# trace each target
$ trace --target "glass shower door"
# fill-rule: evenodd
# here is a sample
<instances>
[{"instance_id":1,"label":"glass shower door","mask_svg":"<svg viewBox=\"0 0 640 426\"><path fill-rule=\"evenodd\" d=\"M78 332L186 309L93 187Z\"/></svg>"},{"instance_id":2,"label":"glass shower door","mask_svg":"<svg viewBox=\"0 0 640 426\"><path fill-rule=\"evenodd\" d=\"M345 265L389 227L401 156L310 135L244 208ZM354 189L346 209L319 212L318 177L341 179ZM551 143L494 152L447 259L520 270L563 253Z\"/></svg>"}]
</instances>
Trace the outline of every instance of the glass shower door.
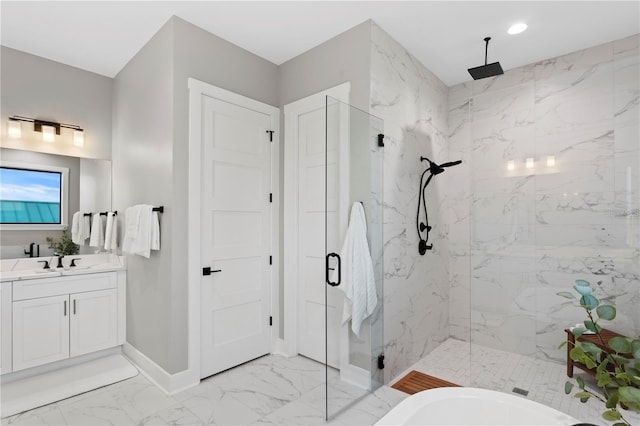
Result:
<instances>
[{"instance_id":1,"label":"glass shower door","mask_svg":"<svg viewBox=\"0 0 640 426\"><path fill-rule=\"evenodd\" d=\"M356 108L327 96L326 104L325 183L325 241L326 267L325 303L326 391L326 419L333 418L383 384L382 369L383 365L382 252L382 142L378 140L383 128L382 120ZM350 243L344 243L349 234ZM361 244L366 237L366 246ZM367 259L367 250L372 262Z\"/></svg>"}]
</instances>

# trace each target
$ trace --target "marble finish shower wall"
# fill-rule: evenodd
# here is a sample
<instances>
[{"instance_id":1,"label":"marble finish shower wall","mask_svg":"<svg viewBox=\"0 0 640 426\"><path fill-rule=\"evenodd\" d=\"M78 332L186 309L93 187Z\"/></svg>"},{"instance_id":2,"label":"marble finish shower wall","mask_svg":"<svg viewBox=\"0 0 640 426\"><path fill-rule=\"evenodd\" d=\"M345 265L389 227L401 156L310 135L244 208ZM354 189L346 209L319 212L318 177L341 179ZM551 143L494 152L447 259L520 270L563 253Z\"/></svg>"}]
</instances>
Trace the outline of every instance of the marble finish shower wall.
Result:
<instances>
[{"instance_id":1,"label":"marble finish shower wall","mask_svg":"<svg viewBox=\"0 0 640 426\"><path fill-rule=\"evenodd\" d=\"M560 291L570 291L575 279L587 279L596 289L595 296L618 307L618 315L612 328L624 334L640 336L640 267L639 262L640 218L639 35L511 70L501 76L458 85L449 90L449 156L466 160L466 167L460 169L455 193L446 200L450 219L451 273L450 320L452 336L494 348L562 362L566 353L555 348L564 338L563 329L584 319L584 312L555 294Z\"/></svg>"},{"instance_id":2,"label":"marble finish shower wall","mask_svg":"<svg viewBox=\"0 0 640 426\"><path fill-rule=\"evenodd\" d=\"M449 259L448 230L442 201L443 195L450 185L450 171L438 176L427 188L427 202L430 224L433 228L428 239L434 248L423 256L418 255L418 238L416 228L416 215L420 177L426 167L419 157L425 156L439 163L449 161L447 142L448 115L446 86L377 25L372 24L371 43L371 90L370 113L384 120L385 145L384 152L383 216L384 252L384 298L385 382L399 374L428 353L449 336L449 276L448 271Z\"/></svg>"}]
</instances>

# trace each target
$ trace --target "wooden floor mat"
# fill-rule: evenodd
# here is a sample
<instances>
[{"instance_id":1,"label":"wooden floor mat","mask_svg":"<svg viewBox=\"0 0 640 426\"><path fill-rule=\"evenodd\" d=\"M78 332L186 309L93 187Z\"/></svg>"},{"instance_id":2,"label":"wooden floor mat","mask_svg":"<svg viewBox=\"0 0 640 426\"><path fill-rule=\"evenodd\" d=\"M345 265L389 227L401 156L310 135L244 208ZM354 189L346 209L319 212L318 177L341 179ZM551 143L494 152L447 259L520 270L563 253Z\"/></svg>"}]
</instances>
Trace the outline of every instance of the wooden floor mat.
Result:
<instances>
[{"instance_id":1,"label":"wooden floor mat","mask_svg":"<svg viewBox=\"0 0 640 426\"><path fill-rule=\"evenodd\" d=\"M429 375L413 370L391 386L393 388L409 394L414 394L424 390L442 387L460 387L460 385L455 384Z\"/></svg>"}]
</instances>

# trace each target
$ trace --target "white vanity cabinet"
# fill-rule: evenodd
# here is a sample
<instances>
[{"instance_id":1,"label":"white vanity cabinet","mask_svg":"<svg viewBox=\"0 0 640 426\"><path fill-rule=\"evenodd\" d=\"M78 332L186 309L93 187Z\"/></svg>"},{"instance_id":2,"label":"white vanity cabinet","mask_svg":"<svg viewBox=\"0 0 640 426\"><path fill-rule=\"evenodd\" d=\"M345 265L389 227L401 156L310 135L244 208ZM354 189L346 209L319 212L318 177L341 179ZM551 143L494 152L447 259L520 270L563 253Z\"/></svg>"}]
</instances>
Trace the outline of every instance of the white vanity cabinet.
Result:
<instances>
[{"instance_id":1,"label":"white vanity cabinet","mask_svg":"<svg viewBox=\"0 0 640 426\"><path fill-rule=\"evenodd\" d=\"M68 296L64 295L18 301L13 303L13 340L12 344L13 352L13 370L16 371L35 366L68 358L69 354L69 331Z\"/></svg>"},{"instance_id":2,"label":"white vanity cabinet","mask_svg":"<svg viewBox=\"0 0 640 426\"><path fill-rule=\"evenodd\" d=\"M10 371L14 372L103 350L121 345L124 341L124 272L108 272L13 281L11 288L11 351L3 351L2 373L8 372L6 357L11 356L11 367ZM3 308L10 307L5 302ZM3 319L8 319L6 312Z\"/></svg>"}]
</instances>

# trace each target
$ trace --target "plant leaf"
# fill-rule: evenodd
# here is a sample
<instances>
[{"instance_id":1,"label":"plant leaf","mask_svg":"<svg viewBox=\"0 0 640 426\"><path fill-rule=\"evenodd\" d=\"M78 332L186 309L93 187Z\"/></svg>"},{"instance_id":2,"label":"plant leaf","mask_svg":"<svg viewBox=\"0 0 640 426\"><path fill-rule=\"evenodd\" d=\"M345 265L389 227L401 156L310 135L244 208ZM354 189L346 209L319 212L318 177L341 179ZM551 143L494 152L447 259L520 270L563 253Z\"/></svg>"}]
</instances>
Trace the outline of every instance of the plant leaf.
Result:
<instances>
[{"instance_id":1,"label":"plant leaf","mask_svg":"<svg viewBox=\"0 0 640 426\"><path fill-rule=\"evenodd\" d=\"M612 409L611 410L605 411L602 415L603 419L607 420L608 421L613 421L618 420L621 418L621 414L616 410Z\"/></svg>"},{"instance_id":2,"label":"plant leaf","mask_svg":"<svg viewBox=\"0 0 640 426\"><path fill-rule=\"evenodd\" d=\"M575 285L574 288L579 294L583 296L590 295L592 294L593 290L591 287L583 286L579 286Z\"/></svg>"},{"instance_id":3,"label":"plant leaf","mask_svg":"<svg viewBox=\"0 0 640 426\"><path fill-rule=\"evenodd\" d=\"M579 327L577 327L572 330L571 329L572 334L576 337L579 337L584 334L587 330L585 328Z\"/></svg>"},{"instance_id":4,"label":"plant leaf","mask_svg":"<svg viewBox=\"0 0 640 426\"><path fill-rule=\"evenodd\" d=\"M590 393L586 392L577 392L574 396L577 398L584 399L582 398L587 398L587 399L591 397L592 396Z\"/></svg>"},{"instance_id":5,"label":"plant leaf","mask_svg":"<svg viewBox=\"0 0 640 426\"><path fill-rule=\"evenodd\" d=\"M600 332L602 328L599 325L595 323L590 320L585 320L584 323L585 327L590 331L594 333L598 333Z\"/></svg>"},{"instance_id":6,"label":"plant leaf","mask_svg":"<svg viewBox=\"0 0 640 426\"><path fill-rule=\"evenodd\" d=\"M636 360L640 360L640 339L636 339L631 342L632 354L632 355Z\"/></svg>"},{"instance_id":7,"label":"plant leaf","mask_svg":"<svg viewBox=\"0 0 640 426\"><path fill-rule=\"evenodd\" d=\"M628 338L618 337L614 337L610 339L608 345L612 349L617 353L629 353L632 351L632 347L631 343Z\"/></svg>"},{"instance_id":8,"label":"plant leaf","mask_svg":"<svg viewBox=\"0 0 640 426\"><path fill-rule=\"evenodd\" d=\"M573 300L577 300L577 299L574 294L567 292L558 292L557 295L565 298Z\"/></svg>"},{"instance_id":9,"label":"plant leaf","mask_svg":"<svg viewBox=\"0 0 640 426\"><path fill-rule=\"evenodd\" d=\"M562 348L569 343L567 342L569 341L563 341L557 348L557 349L561 349Z\"/></svg>"},{"instance_id":10,"label":"plant leaf","mask_svg":"<svg viewBox=\"0 0 640 426\"><path fill-rule=\"evenodd\" d=\"M593 296L589 294L585 295L583 295L580 300L580 303L585 309L592 310L597 308L599 304L599 301Z\"/></svg>"},{"instance_id":11,"label":"plant leaf","mask_svg":"<svg viewBox=\"0 0 640 426\"><path fill-rule=\"evenodd\" d=\"M565 381L565 394L570 394L570 393L575 385L571 382L567 381L566 383Z\"/></svg>"},{"instance_id":12,"label":"plant leaf","mask_svg":"<svg viewBox=\"0 0 640 426\"><path fill-rule=\"evenodd\" d=\"M610 305L601 305L597 307L596 311L599 317L599 318L607 320L613 320L616 316L616 308Z\"/></svg>"},{"instance_id":13,"label":"plant leaf","mask_svg":"<svg viewBox=\"0 0 640 426\"><path fill-rule=\"evenodd\" d=\"M619 388L619 398L621 402L630 407L640 407L640 389L629 386L624 386Z\"/></svg>"},{"instance_id":14,"label":"plant leaf","mask_svg":"<svg viewBox=\"0 0 640 426\"><path fill-rule=\"evenodd\" d=\"M606 402L606 408L612 409L617 407L618 402L619 400L618 393L616 392L612 392L612 393L609 397Z\"/></svg>"},{"instance_id":15,"label":"plant leaf","mask_svg":"<svg viewBox=\"0 0 640 426\"><path fill-rule=\"evenodd\" d=\"M590 287L590 283L588 281L580 279L574 281L577 286L586 287Z\"/></svg>"},{"instance_id":16,"label":"plant leaf","mask_svg":"<svg viewBox=\"0 0 640 426\"><path fill-rule=\"evenodd\" d=\"M578 384L579 388L584 390L585 386L584 380L579 375L578 377L577 375L576 380Z\"/></svg>"},{"instance_id":17,"label":"plant leaf","mask_svg":"<svg viewBox=\"0 0 640 426\"><path fill-rule=\"evenodd\" d=\"M599 354L603 351L598 346L590 342L581 342L580 345L582 347L583 351L591 353L595 355Z\"/></svg>"}]
</instances>

